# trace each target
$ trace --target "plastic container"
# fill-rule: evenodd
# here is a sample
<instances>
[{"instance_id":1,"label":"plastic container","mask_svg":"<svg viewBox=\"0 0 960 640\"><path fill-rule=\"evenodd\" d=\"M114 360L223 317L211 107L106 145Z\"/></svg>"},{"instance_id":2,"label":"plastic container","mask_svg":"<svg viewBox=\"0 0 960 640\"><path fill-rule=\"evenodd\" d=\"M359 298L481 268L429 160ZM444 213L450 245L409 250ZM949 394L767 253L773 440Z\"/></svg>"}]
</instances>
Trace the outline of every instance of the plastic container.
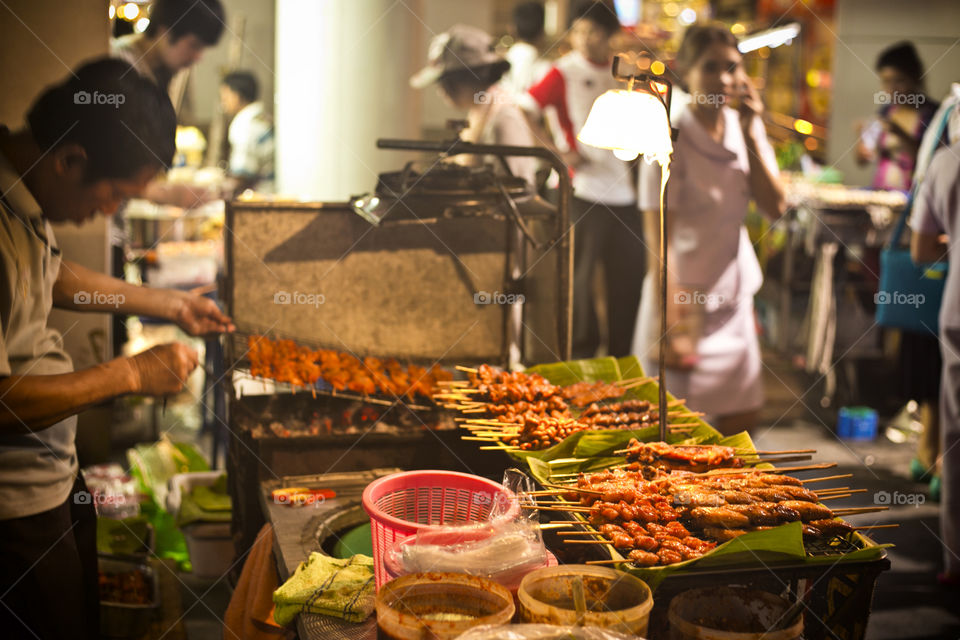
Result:
<instances>
[{"instance_id":1,"label":"plastic container","mask_svg":"<svg viewBox=\"0 0 960 640\"><path fill-rule=\"evenodd\" d=\"M646 634L651 610L653 606L652 592L646 583L629 574L609 568L586 565L563 565L536 570L527 575L522 581L518 590L519 608L519 618L521 622L576 626L580 622L584 625L609 629L617 632L642 636ZM583 584L586 604L586 611L580 621L574 604L575 583L579 581Z\"/></svg>"},{"instance_id":2,"label":"plastic container","mask_svg":"<svg viewBox=\"0 0 960 640\"><path fill-rule=\"evenodd\" d=\"M141 637L146 633L154 617L160 602L159 583L157 576L148 564L122 558L100 555L97 560L100 573L108 575L138 572L143 574L150 591L150 601L146 604L129 604L100 600L100 632L102 636L122 638Z\"/></svg>"},{"instance_id":3,"label":"plastic container","mask_svg":"<svg viewBox=\"0 0 960 640\"><path fill-rule=\"evenodd\" d=\"M424 638L435 640L453 640L471 628L482 625L502 625L510 622L515 612L513 598L505 588L495 582L466 574L430 572L406 575L389 582L378 592L375 603L377 615L378 639L403 640L420 640Z\"/></svg>"},{"instance_id":4,"label":"plastic container","mask_svg":"<svg viewBox=\"0 0 960 640\"><path fill-rule=\"evenodd\" d=\"M193 570L193 574L200 578L218 578L224 575L232 566L235 550L231 535L229 522L204 523L204 522L185 524L181 529L186 542ZM174 475L169 482L169 491L167 495L167 510L175 515L179 510L182 497L198 486L212 486L224 472L218 471L194 472Z\"/></svg>"},{"instance_id":5,"label":"plastic container","mask_svg":"<svg viewBox=\"0 0 960 640\"><path fill-rule=\"evenodd\" d=\"M715 587L689 590L674 597L670 604L668 612L671 640L769 640L793 640L801 637L803 630L803 616L798 616L793 620L782 620L783 614L791 605L785 599L765 591L736 587Z\"/></svg>"},{"instance_id":6,"label":"plastic container","mask_svg":"<svg viewBox=\"0 0 960 640\"><path fill-rule=\"evenodd\" d=\"M511 492L498 483L474 475L456 472L427 470L403 472L383 477L369 484L362 494L362 505L370 517L376 585L378 589L389 580L384 561L385 553L394 543L423 529L429 528L441 530L444 525L463 525L468 523L490 521L492 512L495 520L512 521L519 515L519 505Z\"/></svg>"},{"instance_id":7,"label":"plastic container","mask_svg":"<svg viewBox=\"0 0 960 640\"><path fill-rule=\"evenodd\" d=\"M876 411L867 407L857 406L859 407L841 407L838 414L837 435L841 438L853 440L872 440L876 438L878 431L878 416Z\"/></svg>"}]
</instances>

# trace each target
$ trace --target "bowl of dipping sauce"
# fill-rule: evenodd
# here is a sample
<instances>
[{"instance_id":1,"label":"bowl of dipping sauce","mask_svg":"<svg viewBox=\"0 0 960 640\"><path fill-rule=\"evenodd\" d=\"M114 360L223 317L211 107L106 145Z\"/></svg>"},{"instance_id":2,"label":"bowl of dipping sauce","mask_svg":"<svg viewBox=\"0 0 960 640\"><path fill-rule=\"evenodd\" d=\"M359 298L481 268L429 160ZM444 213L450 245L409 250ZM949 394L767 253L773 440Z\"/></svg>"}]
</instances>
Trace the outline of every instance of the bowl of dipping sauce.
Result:
<instances>
[{"instance_id":1,"label":"bowl of dipping sauce","mask_svg":"<svg viewBox=\"0 0 960 640\"><path fill-rule=\"evenodd\" d=\"M491 580L465 574L431 572L408 574L392 580L381 587L376 598L378 640L419 640L426 638L441 640L452 640L471 628L481 625L500 625L509 623L514 616L515 608L512 596L506 588Z\"/></svg>"},{"instance_id":2,"label":"bowl of dipping sauce","mask_svg":"<svg viewBox=\"0 0 960 640\"><path fill-rule=\"evenodd\" d=\"M632 575L609 568L586 565L562 565L539 569L527 574L521 582L518 592L520 622L525 622L575 626L583 625L600 627L623 633L644 636L647 630L650 612L653 606L652 592L646 583ZM577 610L578 591L582 596L583 612Z\"/></svg>"}]
</instances>

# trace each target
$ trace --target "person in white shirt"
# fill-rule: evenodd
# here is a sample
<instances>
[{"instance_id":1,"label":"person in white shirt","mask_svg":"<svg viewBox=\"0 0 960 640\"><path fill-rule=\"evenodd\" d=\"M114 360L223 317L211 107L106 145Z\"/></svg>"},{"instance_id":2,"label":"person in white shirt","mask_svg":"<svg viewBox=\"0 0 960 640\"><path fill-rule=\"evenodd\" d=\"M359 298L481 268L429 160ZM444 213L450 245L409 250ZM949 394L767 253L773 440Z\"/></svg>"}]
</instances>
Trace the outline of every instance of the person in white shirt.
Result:
<instances>
[{"instance_id":1,"label":"person in white shirt","mask_svg":"<svg viewBox=\"0 0 960 640\"><path fill-rule=\"evenodd\" d=\"M501 83L506 89L515 95L521 95L542 78L550 70L550 63L541 57L541 49L544 32L545 11L541 2L522 2L515 7L513 13L513 35L515 41L505 54L505 58L510 64L510 68L504 76Z\"/></svg>"},{"instance_id":2,"label":"person in white shirt","mask_svg":"<svg viewBox=\"0 0 960 640\"><path fill-rule=\"evenodd\" d=\"M573 356L578 359L596 356L601 340L593 284L597 267L602 265L606 283L608 354L619 357L629 354L645 266L641 218L636 210L634 182L629 164L616 158L611 151L580 145L576 137L586 120L595 99L609 89L620 88L613 77L610 39L621 29L616 13L603 2L583 2L573 10L569 38L573 50L558 60L551 70L521 98L520 104L535 123L549 106L555 108L562 135L562 145L555 145L572 172L573 193L571 215L575 230L574 243ZM541 132L537 138L543 146L554 147L553 143Z\"/></svg>"},{"instance_id":3,"label":"person in white shirt","mask_svg":"<svg viewBox=\"0 0 960 640\"><path fill-rule=\"evenodd\" d=\"M753 427L763 400L760 352L753 310L753 297L762 283L762 272L743 223L751 201L764 213L775 219L785 212L784 190L779 182L775 155L766 135L761 117L763 104L742 67L736 38L722 26L694 25L687 29L677 55L678 76L690 100L672 123L679 131L672 159L667 195L668 252L667 335L661 337L657 269L648 269L632 348L648 372L657 370L659 344L667 348L666 386L674 395L686 398L690 408L707 413L707 420L722 432L732 433ZM658 233L660 173L658 166L641 166L641 204L648 233ZM736 99L738 110L728 105Z\"/></svg>"},{"instance_id":4,"label":"person in white shirt","mask_svg":"<svg viewBox=\"0 0 960 640\"><path fill-rule=\"evenodd\" d=\"M274 129L272 121L265 112L263 104L258 101L259 87L254 75L247 71L234 71L224 76L220 89L221 105L226 115L232 118L229 126L228 137L230 148L228 167L229 174L242 182L241 187L252 188L262 192L271 191L274 177Z\"/></svg>"}]
</instances>

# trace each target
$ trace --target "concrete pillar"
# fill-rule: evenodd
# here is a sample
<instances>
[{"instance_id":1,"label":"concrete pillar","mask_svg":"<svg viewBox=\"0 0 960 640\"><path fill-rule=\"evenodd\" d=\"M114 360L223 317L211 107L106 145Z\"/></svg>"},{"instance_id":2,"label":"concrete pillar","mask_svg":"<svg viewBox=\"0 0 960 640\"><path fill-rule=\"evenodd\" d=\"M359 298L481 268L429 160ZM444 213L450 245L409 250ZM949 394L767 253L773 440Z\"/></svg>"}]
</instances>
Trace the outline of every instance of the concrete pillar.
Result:
<instances>
[{"instance_id":1,"label":"concrete pillar","mask_svg":"<svg viewBox=\"0 0 960 640\"><path fill-rule=\"evenodd\" d=\"M426 49L423 26L417 16L420 2L395 3L391 0L285 0L276 3L276 83L275 104L278 192L307 200L340 201L375 188L378 173L402 167L402 153L376 150L375 142L378 137L419 138L419 99L407 80L424 62Z\"/></svg>"}]
</instances>

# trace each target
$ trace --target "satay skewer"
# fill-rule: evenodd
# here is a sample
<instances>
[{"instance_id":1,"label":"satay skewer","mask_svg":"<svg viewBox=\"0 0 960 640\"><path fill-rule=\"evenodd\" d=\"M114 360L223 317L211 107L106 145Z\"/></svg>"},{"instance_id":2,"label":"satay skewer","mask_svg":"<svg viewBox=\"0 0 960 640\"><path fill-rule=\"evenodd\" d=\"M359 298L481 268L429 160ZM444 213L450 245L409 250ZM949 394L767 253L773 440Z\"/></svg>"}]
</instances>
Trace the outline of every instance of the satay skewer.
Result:
<instances>
[{"instance_id":1,"label":"satay skewer","mask_svg":"<svg viewBox=\"0 0 960 640\"><path fill-rule=\"evenodd\" d=\"M801 480L801 483L807 484L817 482L839 479L844 479L853 477L853 474L839 474L841 475L826 476L826 477L807 479Z\"/></svg>"},{"instance_id":2,"label":"satay skewer","mask_svg":"<svg viewBox=\"0 0 960 640\"><path fill-rule=\"evenodd\" d=\"M848 508L838 509L832 510L834 515L838 516L847 515L853 515L884 511L889 510L889 507L885 506L879 506L877 507L870 507Z\"/></svg>"},{"instance_id":3,"label":"satay skewer","mask_svg":"<svg viewBox=\"0 0 960 640\"><path fill-rule=\"evenodd\" d=\"M830 500L838 499L851 497L854 494L850 493L843 493L839 494L833 494L824 496L818 493L818 500L821 502L825 501Z\"/></svg>"}]
</instances>

